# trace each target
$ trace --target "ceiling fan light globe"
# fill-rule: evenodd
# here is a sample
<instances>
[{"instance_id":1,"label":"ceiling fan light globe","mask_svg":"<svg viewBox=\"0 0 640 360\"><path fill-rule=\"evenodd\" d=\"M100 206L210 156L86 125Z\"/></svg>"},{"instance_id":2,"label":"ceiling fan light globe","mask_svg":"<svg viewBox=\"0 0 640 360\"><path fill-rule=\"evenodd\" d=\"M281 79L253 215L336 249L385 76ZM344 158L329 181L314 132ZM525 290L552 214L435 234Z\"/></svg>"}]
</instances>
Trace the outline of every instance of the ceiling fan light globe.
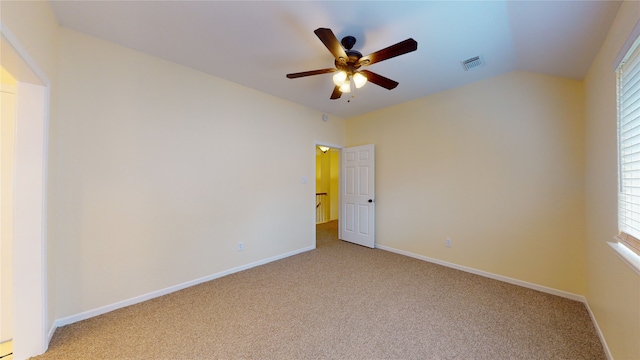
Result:
<instances>
[{"instance_id":1,"label":"ceiling fan light globe","mask_svg":"<svg viewBox=\"0 0 640 360\"><path fill-rule=\"evenodd\" d=\"M347 78L347 73L344 71L338 71L333 77L333 81L336 86L342 86L345 82Z\"/></svg>"},{"instance_id":2,"label":"ceiling fan light globe","mask_svg":"<svg viewBox=\"0 0 640 360\"><path fill-rule=\"evenodd\" d=\"M350 82L346 82L340 86L339 89L342 93L347 93L351 92Z\"/></svg>"},{"instance_id":3,"label":"ceiling fan light globe","mask_svg":"<svg viewBox=\"0 0 640 360\"><path fill-rule=\"evenodd\" d=\"M367 77L362 74L358 72L359 73L354 74L353 79L354 82L356 87L358 89L365 85L368 79L367 78Z\"/></svg>"}]
</instances>

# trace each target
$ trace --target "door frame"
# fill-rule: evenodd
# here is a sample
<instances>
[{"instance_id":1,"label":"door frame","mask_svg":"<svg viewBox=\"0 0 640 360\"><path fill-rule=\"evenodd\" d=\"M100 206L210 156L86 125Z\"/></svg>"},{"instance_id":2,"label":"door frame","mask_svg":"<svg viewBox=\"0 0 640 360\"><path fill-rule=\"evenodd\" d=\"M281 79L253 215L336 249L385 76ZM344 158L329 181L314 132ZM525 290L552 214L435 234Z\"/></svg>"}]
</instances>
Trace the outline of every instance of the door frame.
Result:
<instances>
[{"instance_id":1,"label":"door frame","mask_svg":"<svg viewBox=\"0 0 640 360\"><path fill-rule=\"evenodd\" d=\"M16 97L14 180L14 205L13 267L14 323L13 353L15 358L26 358L44 353L47 349L54 329L47 330L48 317L47 250L47 170L51 83L5 23L0 23L0 40L8 51L3 51L3 65L18 82Z\"/></svg>"},{"instance_id":2,"label":"door frame","mask_svg":"<svg viewBox=\"0 0 640 360\"><path fill-rule=\"evenodd\" d=\"M344 146L333 144L329 142L314 140L314 169L316 160L315 155L315 151L318 146L327 146L334 149L338 149L340 152L340 156L338 156L338 166L341 170L342 154L342 150ZM338 209L338 237L340 237L342 224L341 221L342 216L340 202L340 195L342 191L342 184L340 170L339 172L339 176L338 199L339 204ZM317 240L316 235L314 230L314 239L313 248L316 249ZM314 195L315 193L315 180L317 176L316 170L314 170ZM314 229L316 225L315 222L315 211L314 214Z\"/></svg>"}]
</instances>

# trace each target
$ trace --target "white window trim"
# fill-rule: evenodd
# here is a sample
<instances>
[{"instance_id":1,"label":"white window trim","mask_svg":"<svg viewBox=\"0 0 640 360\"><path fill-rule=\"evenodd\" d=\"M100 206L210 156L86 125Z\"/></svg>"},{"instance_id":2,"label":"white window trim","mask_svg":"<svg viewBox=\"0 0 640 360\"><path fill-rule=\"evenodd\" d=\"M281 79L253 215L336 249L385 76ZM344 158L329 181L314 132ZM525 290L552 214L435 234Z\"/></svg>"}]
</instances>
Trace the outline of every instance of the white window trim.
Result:
<instances>
[{"instance_id":1,"label":"white window trim","mask_svg":"<svg viewBox=\"0 0 640 360\"><path fill-rule=\"evenodd\" d=\"M636 254L621 243L621 239L617 236L614 237L615 242L607 242L607 243L625 263L633 269L636 273L636 274L640 275L640 256Z\"/></svg>"},{"instance_id":2,"label":"white window trim","mask_svg":"<svg viewBox=\"0 0 640 360\"><path fill-rule=\"evenodd\" d=\"M625 245L623 240L618 234L613 237L614 242L606 242L623 261L626 264L634 270L640 276L640 256ZM627 56L637 41L640 41L640 19L636 24L614 60L613 69L617 74L618 69L623 61ZM619 109L617 109L617 119L616 121L618 127L619 125ZM619 143L617 152L618 162L620 161L619 155ZM620 106L617 98L616 103L616 107ZM616 92L619 91L617 83L616 88ZM618 177L619 175L620 170L618 170Z\"/></svg>"}]
</instances>

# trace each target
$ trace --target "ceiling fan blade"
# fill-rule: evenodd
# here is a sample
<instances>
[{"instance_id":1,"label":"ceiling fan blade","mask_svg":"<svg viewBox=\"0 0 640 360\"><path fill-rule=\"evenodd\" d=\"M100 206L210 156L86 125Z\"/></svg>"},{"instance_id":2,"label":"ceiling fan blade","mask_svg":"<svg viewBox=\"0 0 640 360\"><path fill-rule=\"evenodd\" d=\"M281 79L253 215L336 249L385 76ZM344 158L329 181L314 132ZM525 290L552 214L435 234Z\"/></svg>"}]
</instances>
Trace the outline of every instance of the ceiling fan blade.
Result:
<instances>
[{"instance_id":1,"label":"ceiling fan blade","mask_svg":"<svg viewBox=\"0 0 640 360\"><path fill-rule=\"evenodd\" d=\"M380 86L389 90L393 89L398 86L399 83L393 80L387 78L376 73L366 70L360 70L359 72L363 74L367 79L368 81Z\"/></svg>"},{"instance_id":2,"label":"ceiling fan blade","mask_svg":"<svg viewBox=\"0 0 640 360\"><path fill-rule=\"evenodd\" d=\"M338 70L334 68L326 68L328 69L323 69L308 71L296 73L288 74L285 76L290 79L291 79L308 76L324 74L334 72Z\"/></svg>"},{"instance_id":3,"label":"ceiling fan blade","mask_svg":"<svg viewBox=\"0 0 640 360\"><path fill-rule=\"evenodd\" d=\"M331 95L330 99L334 100L335 99L339 99L341 97L342 93L339 89L338 85L337 87L336 85Z\"/></svg>"},{"instance_id":4,"label":"ceiling fan blade","mask_svg":"<svg viewBox=\"0 0 640 360\"><path fill-rule=\"evenodd\" d=\"M401 55L417 50L417 43L414 39L410 38L396 44L362 57L358 60L357 64L362 66L366 65L370 65L374 63L382 61Z\"/></svg>"},{"instance_id":5,"label":"ceiling fan blade","mask_svg":"<svg viewBox=\"0 0 640 360\"><path fill-rule=\"evenodd\" d=\"M348 56L345 51L341 44L338 40L334 34L331 29L325 28L317 28L314 32L317 36L332 54L337 61L342 63L346 63L348 59Z\"/></svg>"}]
</instances>

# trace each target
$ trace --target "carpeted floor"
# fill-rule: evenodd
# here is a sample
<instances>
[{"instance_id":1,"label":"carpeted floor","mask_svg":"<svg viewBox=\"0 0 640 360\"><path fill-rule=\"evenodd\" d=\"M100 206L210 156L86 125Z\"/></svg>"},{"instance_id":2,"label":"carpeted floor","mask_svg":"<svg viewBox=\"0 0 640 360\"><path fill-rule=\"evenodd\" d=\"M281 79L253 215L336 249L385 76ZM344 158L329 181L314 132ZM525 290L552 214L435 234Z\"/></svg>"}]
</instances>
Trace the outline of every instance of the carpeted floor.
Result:
<instances>
[{"instance_id":1,"label":"carpeted floor","mask_svg":"<svg viewBox=\"0 0 640 360\"><path fill-rule=\"evenodd\" d=\"M318 226L316 250L308 252L222 278L58 329L47 352L36 359L407 359L607 359L585 307L581 303L376 249L370 249L336 240L336 221Z\"/></svg>"}]
</instances>

